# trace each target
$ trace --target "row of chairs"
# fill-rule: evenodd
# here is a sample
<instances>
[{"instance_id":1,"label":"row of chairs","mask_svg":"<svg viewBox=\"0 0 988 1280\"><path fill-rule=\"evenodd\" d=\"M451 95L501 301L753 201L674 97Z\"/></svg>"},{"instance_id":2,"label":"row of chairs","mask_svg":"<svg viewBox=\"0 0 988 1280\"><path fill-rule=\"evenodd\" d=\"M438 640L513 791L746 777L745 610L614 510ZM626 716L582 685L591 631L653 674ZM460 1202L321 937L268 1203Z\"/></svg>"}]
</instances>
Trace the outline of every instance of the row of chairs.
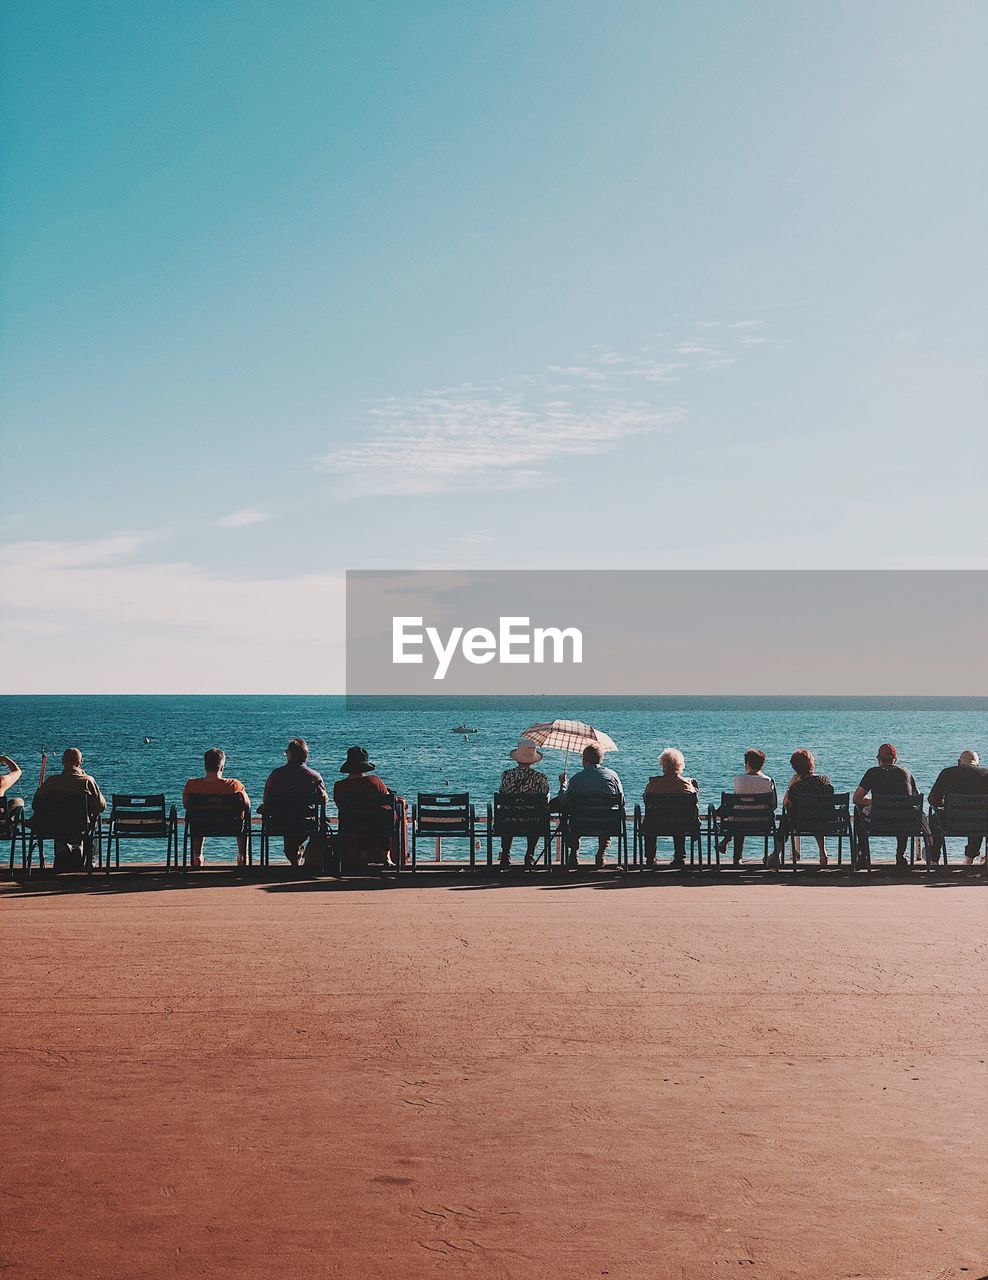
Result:
<instances>
[{"instance_id":1,"label":"row of chairs","mask_svg":"<svg viewBox=\"0 0 988 1280\"><path fill-rule=\"evenodd\" d=\"M719 867L723 843L739 836L763 841L765 858L784 834L794 855L799 837L837 838L837 866L842 866L846 840L852 869L864 864L863 836L909 839L911 864L925 829L923 796L874 796L869 816L851 812L849 793L794 798L781 831L773 796L722 794L720 806L709 806L704 825L695 794L650 796L633 810L630 852L626 808L607 797L585 797L555 818L546 799L495 794L486 812L486 863L493 866L495 838L535 839L543 847L535 861L551 868L553 840L560 836L562 862L572 841L589 836L615 838L618 863L625 869L644 865L647 839L681 837L688 845L690 867ZM10 870L20 842L22 870L30 872L36 851L41 869L45 867L44 841L67 841L82 845L88 870L119 868L121 842L158 839L166 841L166 872L179 867L179 823L175 805L168 807L164 794L139 795L113 794L107 820L88 811L86 797L70 798L25 822L22 808L0 797L0 838L10 838ZM318 870L343 872L343 850L350 836L399 851L395 866L406 865L404 804L394 791L385 795L355 798L340 812L333 832L323 804L269 803L261 808L259 866L269 866L271 838L322 836L320 847L328 851ZM476 867L478 822L469 793L420 793L411 811L411 871L417 869L419 840L468 840L470 868ZM236 797L224 796L189 796L181 848L181 868L191 869L190 845L196 837L231 837L245 840L247 865L253 864L253 822ZM988 796L950 795L934 813L937 833L946 838L988 837Z\"/></svg>"},{"instance_id":2,"label":"row of chairs","mask_svg":"<svg viewBox=\"0 0 988 1280\"><path fill-rule=\"evenodd\" d=\"M139 795L114 793L107 817L90 811L88 796L66 797L25 819L23 806L11 804L10 797L0 797L0 839L9 839L9 869L13 872L16 852L19 845L22 869L29 874L37 854L39 869L45 870L45 844L63 842L82 847L85 870L109 871L120 866L121 842L163 840L166 846L166 873L178 870L180 849L182 870L192 869L191 848L196 837L244 839L247 865L253 865L254 832L251 810L243 808L238 796L189 796L181 842L176 805L168 806L164 794ZM268 803L262 806L259 839L259 866L270 865L270 839L291 836L306 839L321 835L320 847L328 852L317 869L342 871L342 837L357 836L386 844L397 838L399 846L399 866L404 860L404 827L399 796L390 791L384 796L358 800L340 814L334 840L323 804Z\"/></svg>"}]
</instances>

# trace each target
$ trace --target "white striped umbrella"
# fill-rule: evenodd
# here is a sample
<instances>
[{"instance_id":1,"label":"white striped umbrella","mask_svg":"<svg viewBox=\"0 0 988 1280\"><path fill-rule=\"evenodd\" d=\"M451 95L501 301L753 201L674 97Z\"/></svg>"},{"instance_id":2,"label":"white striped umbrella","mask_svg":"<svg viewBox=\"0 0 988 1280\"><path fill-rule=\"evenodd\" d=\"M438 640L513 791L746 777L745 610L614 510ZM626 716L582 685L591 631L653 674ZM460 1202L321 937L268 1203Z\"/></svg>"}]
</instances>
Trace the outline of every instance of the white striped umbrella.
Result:
<instances>
[{"instance_id":1,"label":"white striped umbrella","mask_svg":"<svg viewBox=\"0 0 988 1280\"><path fill-rule=\"evenodd\" d=\"M607 734L586 723L572 720L558 719L549 722L539 723L531 726L523 732L522 737L534 742L537 746L564 750L567 754L567 761L570 752L581 753L588 745L595 745L604 753L618 751L617 745Z\"/></svg>"}]
</instances>

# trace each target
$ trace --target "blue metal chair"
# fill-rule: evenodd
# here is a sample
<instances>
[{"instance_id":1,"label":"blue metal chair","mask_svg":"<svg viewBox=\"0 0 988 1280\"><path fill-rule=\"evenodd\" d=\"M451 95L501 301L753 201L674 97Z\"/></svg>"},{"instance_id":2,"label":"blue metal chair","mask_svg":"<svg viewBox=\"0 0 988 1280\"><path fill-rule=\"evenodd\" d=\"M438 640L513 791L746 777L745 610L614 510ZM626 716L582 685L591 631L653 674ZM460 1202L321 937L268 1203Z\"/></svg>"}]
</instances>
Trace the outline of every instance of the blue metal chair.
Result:
<instances>
[{"instance_id":1,"label":"blue metal chair","mask_svg":"<svg viewBox=\"0 0 988 1280\"><path fill-rule=\"evenodd\" d=\"M182 866L184 871L192 866L190 858L190 847L194 837L246 837L246 848L245 859L247 866L252 864L252 829L250 809L243 806L243 799L240 794L216 795L193 795L188 796L183 841Z\"/></svg>"},{"instance_id":2,"label":"blue metal chair","mask_svg":"<svg viewBox=\"0 0 988 1280\"><path fill-rule=\"evenodd\" d=\"M435 838L440 841L453 838L467 839L469 843L469 864L472 871L476 865L475 846L476 824L475 808L470 802L469 793L419 793L412 811L412 836L411 871L417 870L417 844L420 837Z\"/></svg>"},{"instance_id":3,"label":"blue metal chair","mask_svg":"<svg viewBox=\"0 0 988 1280\"><path fill-rule=\"evenodd\" d=\"M303 841L320 835L325 840L327 834L326 807L322 801L311 801L283 798L267 800L258 808L261 818L259 861L261 867L270 867L270 838L296 837ZM320 861L320 874L325 870L325 856Z\"/></svg>"},{"instance_id":4,"label":"blue metal chair","mask_svg":"<svg viewBox=\"0 0 988 1280\"><path fill-rule=\"evenodd\" d=\"M101 815L90 813L89 795L84 794L76 796L62 796L44 797L40 807L36 805L26 824L29 832L26 873L31 874L34 852L38 852L40 872L45 870L44 844L46 840L82 847L81 868L92 875L95 853L98 867L102 868L102 828ZM57 871L58 856L56 852L54 862Z\"/></svg>"},{"instance_id":5,"label":"blue metal chair","mask_svg":"<svg viewBox=\"0 0 988 1280\"><path fill-rule=\"evenodd\" d=\"M166 875L171 872L173 861L176 871L178 866L178 826L176 806L167 807L164 794L139 795L127 793L112 795L110 812L107 825L107 853L105 870L108 875L111 868L111 852L115 868L120 867L120 840L166 840Z\"/></svg>"},{"instance_id":6,"label":"blue metal chair","mask_svg":"<svg viewBox=\"0 0 988 1280\"><path fill-rule=\"evenodd\" d=\"M394 869L400 872L404 859L404 823L402 819L403 806L400 797L390 789L386 794L351 795L338 807L337 830L332 841L332 872L340 878L347 872L346 857L348 844L363 844L380 850L383 854L381 864L386 867L397 835L397 856Z\"/></svg>"},{"instance_id":7,"label":"blue metal chair","mask_svg":"<svg viewBox=\"0 0 988 1280\"><path fill-rule=\"evenodd\" d=\"M644 799L644 809L637 803L634 810L633 829L633 865L645 868L646 844L649 837L662 838L683 837L689 844L690 868L694 866L695 857L702 866L702 827L699 812L699 798L697 793L647 795Z\"/></svg>"},{"instance_id":8,"label":"blue metal chair","mask_svg":"<svg viewBox=\"0 0 988 1280\"><path fill-rule=\"evenodd\" d=\"M21 870L27 870L27 830L24 818L24 806L21 798L7 795L0 797L0 840L10 839L9 871L13 872L16 846L19 840L21 847Z\"/></svg>"},{"instance_id":9,"label":"blue metal chair","mask_svg":"<svg viewBox=\"0 0 988 1280\"><path fill-rule=\"evenodd\" d=\"M533 867L542 861L549 868L552 858L551 851L552 831L548 797L496 793L487 807L487 866L493 866L494 838L524 839L528 841L534 837L543 842L542 854L529 860L527 851L525 857L525 867Z\"/></svg>"},{"instance_id":10,"label":"blue metal chair","mask_svg":"<svg viewBox=\"0 0 988 1280\"><path fill-rule=\"evenodd\" d=\"M579 839L587 837L606 838L617 838L618 865L627 872L629 862L628 851L627 819L624 803L610 794L574 797L564 808L562 825L564 866L568 861L572 844Z\"/></svg>"},{"instance_id":11,"label":"blue metal chair","mask_svg":"<svg viewBox=\"0 0 988 1280\"><path fill-rule=\"evenodd\" d=\"M754 793L722 793L720 806L709 805L708 810L708 832L707 863L709 867L713 851L716 868L720 868L720 845L736 836L760 838L764 844L764 857L767 862L770 849L774 850L778 831L778 824L775 811L776 799L774 791Z\"/></svg>"},{"instance_id":12,"label":"blue metal chair","mask_svg":"<svg viewBox=\"0 0 988 1280\"><path fill-rule=\"evenodd\" d=\"M928 835L924 814L924 794L902 796L878 795L871 796L870 813L860 807L856 808L854 816L854 842L851 867L871 869L870 840L874 838L906 838L909 843L909 865L914 867L917 843Z\"/></svg>"},{"instance_id":13,"label":"blue metal chair","mask_svg":"<svg viewBox=\"0 0 988 1280\"><path fill-rule=\"evenodd\" d=\"M966 841L988 841L988 795L978 794L955 794L946 794L941 805L930 809L930 823L934 837L939 839L945 865L947 864L947 839L964 837ZM928 869L932 870L933 862L928 860ZM988 860L986 860L986 873L988 873Z\"/></svg>"},{"instance_id":14,"label":"blue metal chair","mask_svg":"<svg viewBox=\"0 0 988 1280\"><path fill-rule=\"evenodd\" d=\"M795 856L795 840L800 837L833 837L837 839L837 865L842 866L843 843L846 838L849 845L849 850L853 850L853 833L849 793L801 795L797 793L792 797L785 819L785 837L789 840L793 871L798 870L798 862ZM783 864L785 860L785 845L782 841L780 851Z\"/></svg>"}]
</instances>

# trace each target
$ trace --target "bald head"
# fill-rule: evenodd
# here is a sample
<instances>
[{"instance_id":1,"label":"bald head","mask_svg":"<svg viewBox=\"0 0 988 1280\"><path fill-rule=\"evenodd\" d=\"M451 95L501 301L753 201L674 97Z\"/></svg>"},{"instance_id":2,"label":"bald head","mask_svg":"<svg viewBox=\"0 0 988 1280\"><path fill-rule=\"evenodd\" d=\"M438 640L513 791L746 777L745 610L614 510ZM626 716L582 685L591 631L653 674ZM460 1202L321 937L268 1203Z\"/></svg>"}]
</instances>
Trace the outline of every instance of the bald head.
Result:
<instances>
[{"instance_id":1,"label":"bald head","mask_svg":"<svg viewBox=\"0 0 988 1280\"><path fill-rule=\"evenodd\" d=\"M83 756L81 751L77 748L72 747L65 750L62 756L62 765L65 770L69 770L81 767Z\"/></svg>"},{"instance_id":2,"label":"bald head","mask_svg":"<svg viewBox=\"0 0 988 1280\"><path fill-rule=\"evenodd\" d=\"M964 750L958 758L958 764L962 766L979 766L980 760L978 753L972 750Z\"/></svg>"}]
</instances>

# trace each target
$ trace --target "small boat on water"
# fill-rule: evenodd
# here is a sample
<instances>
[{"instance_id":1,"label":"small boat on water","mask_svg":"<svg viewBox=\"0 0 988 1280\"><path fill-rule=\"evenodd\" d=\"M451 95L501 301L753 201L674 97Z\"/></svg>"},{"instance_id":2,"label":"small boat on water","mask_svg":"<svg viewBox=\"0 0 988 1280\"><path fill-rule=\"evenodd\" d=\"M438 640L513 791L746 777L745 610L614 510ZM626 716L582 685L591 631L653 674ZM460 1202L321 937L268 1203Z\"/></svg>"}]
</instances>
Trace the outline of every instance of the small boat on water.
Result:
<instances>
[{"instance_id":1,"label":"small boat on water","mask_svg":"<svg viewBox=\"0 0 988 1280\"><path fill-rule=\"evenodd\" d=\"M470 734L477 733L478 729L473 727L469 727L462 724L451 730L452 732L465 735Z\"/></svg>"}]
</instances>

